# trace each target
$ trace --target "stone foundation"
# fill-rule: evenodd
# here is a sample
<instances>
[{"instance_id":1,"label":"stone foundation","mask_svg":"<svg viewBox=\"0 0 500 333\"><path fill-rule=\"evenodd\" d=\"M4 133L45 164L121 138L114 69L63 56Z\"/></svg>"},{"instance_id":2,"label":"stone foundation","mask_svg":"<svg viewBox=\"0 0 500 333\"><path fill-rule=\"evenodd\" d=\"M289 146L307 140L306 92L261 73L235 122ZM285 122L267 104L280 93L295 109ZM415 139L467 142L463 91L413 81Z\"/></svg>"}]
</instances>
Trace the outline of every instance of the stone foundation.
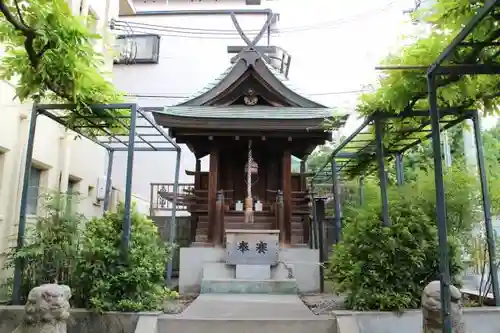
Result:
<instances>
[{"instance_id":1,"label":"stone foundation","mask_svg":"<svg viewBox=\"0 0 500 333\"><path fill-rule=\"evenodd\" d=\"M235 267L225 265L226 252L226 248L200 247L180 248L179 292L182 294L191 293L200 293L201 289L203 274L212 274L208 271L213 270L213 274L217 274L218 279L229 279L234 278L236 274ZM318 292L320 287L319 278L319 251L306 248L282 248L279 252L279 259L280 265L276 266L271 269L271 279L283 280L288 278L288 269L292 269L295 282L299 293L309 293ZM284 291L288 288L285 283Z\"/></svg>"}]
</instances>

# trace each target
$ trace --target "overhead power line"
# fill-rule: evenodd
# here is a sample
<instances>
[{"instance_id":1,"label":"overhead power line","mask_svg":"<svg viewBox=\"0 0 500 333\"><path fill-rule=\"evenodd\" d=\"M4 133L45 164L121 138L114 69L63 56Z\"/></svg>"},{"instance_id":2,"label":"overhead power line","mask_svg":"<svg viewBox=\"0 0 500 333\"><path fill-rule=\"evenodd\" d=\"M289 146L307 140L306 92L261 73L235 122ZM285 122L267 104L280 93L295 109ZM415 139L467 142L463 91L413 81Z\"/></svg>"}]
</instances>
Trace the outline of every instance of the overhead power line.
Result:
<instances>
[{"instance_id":1,"label":"overhead power line","mask_svg":"<svg viewBox=\"0 0 500 333\"><path fill-rule=\"evenodd\" d=\"M154 98L177 99L183 99L188 98L192 96L192 94L149 94L133 93L129 93L125 95L129 97L148 98ZM331 92L311 93L305 95L312 96L326 96L330 95L353 94L360 94L364 92L368 92L373 91L368 89L362 89L358 90L354 90L342 91Z\"/></svg>"},{"instance_id":2,"label":"overhead power line","mask_svg":"<svg viewBox=\"0 0 500 333\"><path fill-rule=\"evenodd\" d=\"M174 26L151 24L132 21L114 20L111 24L112 29L123 31L125 28L130 34L130 31L142 33L147 33L153 31L158 32L162 32L162 36L193 38L224 39L232 39L240 35L234 30L197 28ZM364 19L368 16L377 15L390 9L396 4L403 0L396 0L388 3L383 7L357 14L335 20L308 25L284 28L271 31L271 34L277 35L322 29L329 29L347 23L359 20ZM245 29L247 33L257 32L260 30L252 29Z\"/></svg>"}]
</instances>

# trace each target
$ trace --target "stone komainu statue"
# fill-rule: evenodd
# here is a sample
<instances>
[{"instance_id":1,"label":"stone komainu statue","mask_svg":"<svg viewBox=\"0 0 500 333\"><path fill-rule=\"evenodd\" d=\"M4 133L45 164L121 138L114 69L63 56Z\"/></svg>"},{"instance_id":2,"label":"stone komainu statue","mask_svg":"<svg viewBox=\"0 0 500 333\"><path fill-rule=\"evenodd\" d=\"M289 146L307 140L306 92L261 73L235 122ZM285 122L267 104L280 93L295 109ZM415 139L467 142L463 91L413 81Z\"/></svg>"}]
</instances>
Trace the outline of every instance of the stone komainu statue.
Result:
<instances>
[{"instance_id":1,"label":"stone komainu statue","mask_svg":"<svg viewBox=\"0 0 500 333\"><path fill-rule=\"evenodd\" d=\"M25 313L22 323L11 333L66 333L67 329L66 322L70 315L70 309L69 300L71 297L71 291L69 287L65 285L51 284L46 284L33 288L29 293L25 308Z\"/></svg>"},{"instance_id":2,"label":"stone komainu statue","mask_svg":"<svg viewBox=\"0 0 500 333\"><path fill-rule=\"evenodd\" d=\"M423 328L423 333L441 333L442 331L443 323L441 315L440 281L431 281L424 289L421 302L422 302ZM463 318L461 292L454 286L450 286L451 302L450 312L452 324L452 333L466 333Z\"/></svg>"}]
</instances>

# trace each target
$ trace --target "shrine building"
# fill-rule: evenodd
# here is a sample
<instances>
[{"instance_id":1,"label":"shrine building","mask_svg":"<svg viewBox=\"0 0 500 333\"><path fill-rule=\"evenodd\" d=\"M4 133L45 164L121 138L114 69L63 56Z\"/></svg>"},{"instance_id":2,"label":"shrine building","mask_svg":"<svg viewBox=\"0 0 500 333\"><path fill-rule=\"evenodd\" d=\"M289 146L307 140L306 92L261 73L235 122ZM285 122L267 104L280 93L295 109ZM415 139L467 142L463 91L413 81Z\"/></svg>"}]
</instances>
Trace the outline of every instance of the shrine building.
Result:
<instances>
[{"instance_id":1,"label":"shrine building","mask_svg":"<svg viewBox=\"0 0 500 333\"><path fill-rule=\"evenodd\" d=\"M313 150L331 139L331 133L324 130L324 123L327 118L340 126L345 122L346 116L335 116L334 111L297 93L290 84L289 80L275 69L255 49L246 49L239 53L233 64L217 79L189 100L154 114L156 123L166 128L177 143L186 144L196 157L196 165L186 173L195 177L194 187L185 193L178 193L178 203L186 206L191 215L192 246L180 249L180 292L203 292L203 280L209 265L237 264L227 242L242 238L233 250L239 252L246 243L250 252L262 251L262 246L250 244L252 239L268 239L272 243L272 235L276 236L276 260L272 259L271 267L283 262L294 266L296 285L300 292L315 291L317 282L306 281L308 276L317 276L319 268L318 250L308 248L311 219L310 195L307 189L307 175L304 161ZM202 172L200 159L209 155L209 172ZM292 161L294 157L302 160L299 172L292 172ZM266 250L275 248L266 243Z\"/></svg>"}]
</instances>

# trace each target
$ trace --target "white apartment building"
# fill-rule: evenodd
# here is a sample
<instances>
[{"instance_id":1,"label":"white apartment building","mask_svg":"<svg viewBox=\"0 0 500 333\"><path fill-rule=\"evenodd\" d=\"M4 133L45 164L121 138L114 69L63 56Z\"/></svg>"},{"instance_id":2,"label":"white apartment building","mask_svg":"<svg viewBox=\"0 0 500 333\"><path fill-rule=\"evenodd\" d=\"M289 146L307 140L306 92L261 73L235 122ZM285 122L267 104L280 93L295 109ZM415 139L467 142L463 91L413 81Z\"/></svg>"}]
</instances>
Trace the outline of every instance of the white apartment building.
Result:
<instances>
[{"instance_id":1,"label":"white apartment building","mask_svg":"<svg viewBox=\"0 0 500 333\"><path fill-rule=\"evenodd\" d=\"M40 209L40 195L47 190L54 190L80 192L81 199L76 210L89 217L99 215L104 211L102 201L97 196L98 179L105 176L107 154L105 149L86 139L76 139L76 134L65 130L62 126L43 116L39 116L37 122L27 209L28 217L34 217ZM14 99L15 93L13 82L0 81L0 245L0 252L3 253L9 245L15 244L23 180L25 157L31 110L31 104L21 104ZM68 0L75 15L92 15L95 19L93 30L103 36L102 40L96 43L96 48L107 56L107 71L111 71L113 52L109 51L113 39L108 22L120 14L134 14L133 4L128 0ZM113 198L117 201L121 189L117 186ZM114 168L125 170L117 163ZM0 266L2 261L0 256Z\"/></svg>"}]
</instances>

